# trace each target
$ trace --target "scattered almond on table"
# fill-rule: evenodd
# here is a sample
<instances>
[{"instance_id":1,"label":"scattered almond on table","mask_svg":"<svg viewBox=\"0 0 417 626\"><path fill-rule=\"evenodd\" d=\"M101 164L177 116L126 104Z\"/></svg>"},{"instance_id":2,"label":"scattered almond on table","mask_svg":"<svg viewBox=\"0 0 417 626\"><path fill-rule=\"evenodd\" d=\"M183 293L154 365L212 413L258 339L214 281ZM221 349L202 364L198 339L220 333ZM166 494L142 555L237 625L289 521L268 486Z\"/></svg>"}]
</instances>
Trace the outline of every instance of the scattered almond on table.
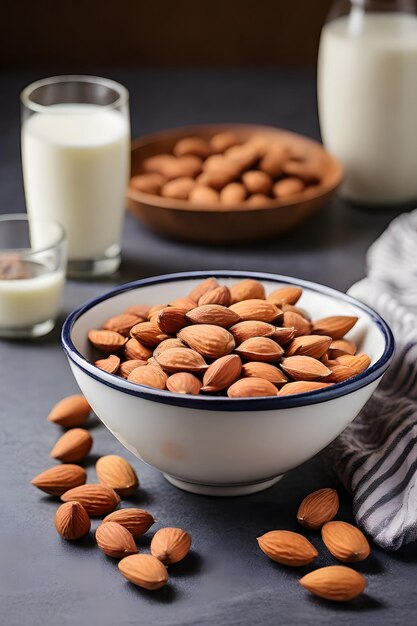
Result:
<instances>
[{"instance_id":1,"label":"scattered almond on table","mask_svg":"<svg viewBox=\"0 0 417 626\"><path fill-rule=\"evenodd\" d=\"M296 286L282 286L267 294L263 285L255 279L244 279L229 287L221 284L212 276L198 285L189 293L170 302L153 306L138 304L105 321L102 328L89 330L88 338L96 353L95 365L107 373L125 378L130 382L176 393L192 395L221 395L233 398L272 396L283 396L320 390L358 375L370 366L370 356L357 352L356 344L344 337L357 323L357 317L349 315L334 315L312 320L308 312L298 305L303 290Z\"/></svg>"},{"instance_id":2,"label":"scattered almond on table","mask_svg":"<svg viewBox=\"0 0 417 626\"><path fill-rule=\"evenodd\" d=\"M93 439L88 430L78 427L85 424L92 410L83 395L73 395L63 399L54 406L48 416L48 421L68 429L57 441L50 455L63 463L45 470L33 478L31 483L43 492L61 499L62 503L56 511L54 522L57 533L66 541L76 541L88 535L91 529L91 518L104 518L95 530L95 536L98 547L108 557L119 560L119 570L122 576L134 584L149 590L160 589L168 580L167 565L172 565L185 558L191 546L191 536L181 528L161 528L154 535L151 544L151 554L138 554L136 540L146 533L156 521L149 512L136 508L117 508L123 498L133 495L139 486L139 479L132 465L119 455L106 455L99 458L96 463L97 483L87 483L87 471L78 464L86 459L92 447ZM104 335L98 335L106 353L109 343L119 331L129 334L129 324L135 324L142 318L136 313L147 314L150 308L141 306L132 308L132 312L113 318L104 330ZM103 368L110 373L112 368ZM131 556L140 557L131 561ZM110 354L105 361L114 357Z\"/></svg>"},{"instance_id":3,"label":"scattered almond on table","mask_svg":"<svg viewBox=\"0 0 417 626\"><path fill-rule=\"evenodd\" d=\"M332 521L339 509L339 498L335 489L325 488L311 493L305 497L298 508L297 519L301 525L311 530L321 530L322 541L334 558L345 563L359 562L370 556L370 546L365 536L360 529L344 521ZM367 581L362 574L345 566L332 565L313 570L298 580L299 584L315 595L325 599L342 602L354 599L366 589ZM298 533L286 530L272 530L257 538L259 547L271 560L290 567L298 567L310 564L319 556L317 549L306 537Z\"/></svg>"},{"instance_id":4,"label":"scattered almond on table","mask_svg":"<svg viewBox=\"0 0 417 626\"><path fill-rule=\"evenodd\" d=\"M133 467L119 455L100 456L95 466L99 483L87 483L86 470L75 462L65 462L68 456L82 461L91 450L92 438L88 431L77 427L88 419L91 409L81 396L70 396L55 405L47 420L70 429L56 442L54 457L64 462L37 474L31 481L36 488L63 501L56 512L54 522L56 530L63 539L74 542L91 533L91 518L104 517L94 532L98 547L108 557L119 560L118 568L122 576L130 582L147 590L158 590L168 582L168 568L183 560L189 552L192 540L190 534L181 528L167 527L157 530L150 541L150 554L139 554L136 542L156 521L148 511L136 508L117 508L122 498L131 496L139 487L139 479ZM339 501L336 489L324 488L307 495L298 507L297 518L299 524L313 531L321 530L322 541L333 557L344 563L355 563L366 559L370 553L370 546L364 534L352 524L334 519L339 509ZM269 385L280 384L285 376L275 365L261 361L242 364L237 354L226 354L213 360L212 364L204 369L203 387L196 375L188 372L176 372L169 376L161 370L177 393L191 393L221 391L229 385L229 390L251 382L267 391ZM367 581L362 574L344 565L332 565L313 570L298 580L299 584L315 595L328 600L343 602L354 599L366 589ZM258 538L259 548L272 560L282 565L293 567L302 567L313 563L319 555L317 548L302 534L287 530L271 530ZM278 329L268 321L246 319L236 324L243 324L236 336L247 341L253 333L264 332L270 339ZM157 354L162 355L172 350L185 353L194 351L185 345L179 346L177 337L171 337L156 344ZM210 292L221 289L209 279L192 290L194 303ZM345 355L353 352L351 342L340 338L339 343L330 348L334 341L322 343L319 352L329 348ZM230 294L221 293L231 301L242 294L254 295L247 285L240 285ZM299 298L300 293L284 287L281 306ZM204 347L205 352L217 352L219 344L207 342ZM310 381L296 381L285 385L315 385L320 384ZM340 334L339 326L330 317L334 334ZM140 305L134 310L148 313L149 307ZM162 306L153 308L152 315L167 308ZM154 367L162 366L142 365L132 371ZM161 348L163 341L171 342L166 350ZM342 320L343 328L353 325ZM258 295L262 295L259 286L254 285ZM297 342L294 348L296 354L301 344ZM306 346L310 351L312 343L307 341ZM246 366L244 378L239 377ZM225 335L220 342L224 347Z\"/></svg>"}]
</instances>

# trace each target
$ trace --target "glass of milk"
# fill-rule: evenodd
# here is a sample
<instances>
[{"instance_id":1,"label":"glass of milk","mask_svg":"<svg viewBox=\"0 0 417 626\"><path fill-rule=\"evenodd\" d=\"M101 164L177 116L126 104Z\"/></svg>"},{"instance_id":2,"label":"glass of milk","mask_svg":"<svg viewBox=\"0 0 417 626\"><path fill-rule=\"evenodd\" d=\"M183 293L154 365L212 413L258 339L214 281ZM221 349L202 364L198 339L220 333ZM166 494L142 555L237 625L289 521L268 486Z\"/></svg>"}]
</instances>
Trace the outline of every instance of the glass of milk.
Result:
<instances>
[{"instance_id":1,"label":"glass of milk","mask_svg":"<svg viewBox=\"0 0 417 626\"><path fill-rule=\"evenodd\" d=\"M64 229L56 222L43 219L30 219L24 214L0 215L0 337L17 338L39 337L51 331L57 317L65 280L66 252L66 237Z\"/></svg>"},{"instance_id":2,"label":"glass of milk","mask_svg":"<svg viewBox=\"0 0 417 626\"><path fill-rule=\"evenodd\" d=\"M122 227L125 204L125 192L130 170L130 134L128 92L123 86L111 80L88 76L59 76L38 81L28 86L21 94L22 110L22 128L21 135L22 161L25 195L29 219L54 219L64 226L68 239L68 275L80 277L89 277L114 273L120 264Z\"/></svg>"},{"instance_id":3,"label":"glass of milk","mask_svg":"<svg viewBox=\"0 0 417 626\"><path fill-rule=\"evenodd\" d=\"M340 191L344 196L359 203L374 205L390 205L417 200L417 27L416 2L409 0L354 0L336 3L322 31L318 63L318 101L321 133L325 146L340 159L345 168L345 180Z\"/></svg>"}]
</instances>

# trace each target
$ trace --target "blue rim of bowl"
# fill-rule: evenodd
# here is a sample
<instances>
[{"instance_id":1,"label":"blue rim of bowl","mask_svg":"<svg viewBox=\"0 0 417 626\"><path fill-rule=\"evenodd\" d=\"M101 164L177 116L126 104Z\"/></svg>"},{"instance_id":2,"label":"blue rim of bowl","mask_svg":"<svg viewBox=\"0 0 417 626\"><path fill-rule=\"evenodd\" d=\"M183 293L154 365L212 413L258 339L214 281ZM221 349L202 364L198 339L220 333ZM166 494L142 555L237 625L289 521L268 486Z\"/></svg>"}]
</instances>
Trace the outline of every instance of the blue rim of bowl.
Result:
<instances>
[{"instance_id":1,"label":"blue rim of bowl","mask_svg":"<svg viewBox=\"0 0 417 626\"><path fill-rule=\"evenodd\" d=\"M131 395L152 401L175 406L197 409L220 411L258 411L290 408L325 402L348 394L372 383L383 375L392 360L395 350L395 342L390 328L380 315L370 307L348 295L323 285L290 277L267 273L218 270L212 271L195 271L175 273L137 280L117 287L102 295L89 301L72 312L65 321L62 328L61 340L64 351L69 359L87 375L107 386ZM244 398L231 398L220 396L197 396L178 394L136 384L101 370L82 356L75 347L71 338L72 329L76 321L85 313L98 304L122 293L142 287L181 280L205 279L209 277L245 279L251 278L284 284L296 285L309 290L336 298L364 311L377 326L385 340L384 352L377 362L360 374L346 381L321 389L306 393L283 396Z\"/></svg>"}]
</instances>

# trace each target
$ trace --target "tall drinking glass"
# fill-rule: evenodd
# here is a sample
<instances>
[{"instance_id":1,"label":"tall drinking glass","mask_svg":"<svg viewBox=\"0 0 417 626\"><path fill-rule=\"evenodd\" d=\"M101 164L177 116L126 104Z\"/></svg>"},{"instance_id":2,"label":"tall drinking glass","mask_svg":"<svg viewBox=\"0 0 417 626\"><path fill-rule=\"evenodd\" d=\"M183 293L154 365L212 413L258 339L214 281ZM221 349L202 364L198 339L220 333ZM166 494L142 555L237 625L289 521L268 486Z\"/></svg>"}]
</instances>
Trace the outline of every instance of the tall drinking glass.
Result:
<instances>
[{"instance_id":1,"label":"tall drinking glass","mask_svg":"<svg viewBox=\"0 0 417 626\"><path fill-rule=\"evenodd\" d=\"M125 191L130 169L130 134L128 92L123 86L111 80L88 76L59 76L38 81L28 86L21 94L22 110L22 129L21 134L22 160L25 194L29 219L54 219L63 225L68 235L68 275L86 277L109 274L115 271L120 264L121 238L124 210Z\"/></svg>"}]
</instances>

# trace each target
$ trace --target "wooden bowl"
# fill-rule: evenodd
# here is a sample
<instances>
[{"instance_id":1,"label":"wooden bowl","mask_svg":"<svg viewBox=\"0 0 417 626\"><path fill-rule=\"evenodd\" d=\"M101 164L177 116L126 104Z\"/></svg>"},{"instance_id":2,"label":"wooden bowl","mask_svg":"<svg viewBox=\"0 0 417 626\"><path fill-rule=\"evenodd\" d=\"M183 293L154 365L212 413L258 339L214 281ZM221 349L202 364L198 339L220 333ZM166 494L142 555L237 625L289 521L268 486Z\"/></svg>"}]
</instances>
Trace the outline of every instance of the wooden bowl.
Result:
<instances>
[{"instance_id":1,"label":"wooden bowl","mask_svg":"<svg viewBox=\"0 0 417 626\"><path fill-rule=\"evenodd\" d=\"M145 159L156 154L171 153L176 142L183 137L198 136L208 139L217 133L232 129L243 142L255 134L264 136L271 139L284 139L310 158L320 158L324 164L324 176L319 184L311 186L287 199L275 199L260 207L249 206L243 203L232 207L216 206L197 206L187 201L167 198L148 194L129 188L127 194L128 210L150 228L161 235L185 241L201 242L213 244L236 243L259 240L286 232L317 211L327 202L341 182L343 172L341 164L317 142L304 136L269 126L253 125L201 125L178 128L146 136L132 142L131 160L132 166L132 176L143 173L142 164Z\"/></svg>"}]
</instances>

